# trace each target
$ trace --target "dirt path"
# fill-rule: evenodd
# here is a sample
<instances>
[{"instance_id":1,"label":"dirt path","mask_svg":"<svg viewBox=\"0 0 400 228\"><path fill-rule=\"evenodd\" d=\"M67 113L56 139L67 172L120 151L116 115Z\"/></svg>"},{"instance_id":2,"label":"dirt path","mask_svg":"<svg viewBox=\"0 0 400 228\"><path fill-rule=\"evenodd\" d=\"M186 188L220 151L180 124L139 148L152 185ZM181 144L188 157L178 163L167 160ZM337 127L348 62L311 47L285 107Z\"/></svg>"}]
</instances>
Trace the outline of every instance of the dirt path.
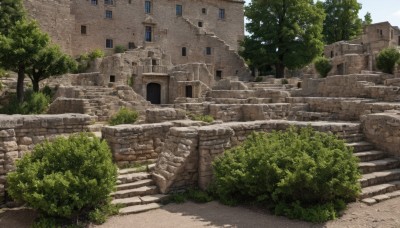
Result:
<instances>
[{"instance_id":1,"label":"dirt path","mask_svg":"<svg viewBox=\"0 0 400 228\"><path fill-rule=\"evenodd\" d=\"M228 227L249 228L267 227L280 228L300 228L307 227L318 228L322 227L333 228L391 228L400 227L400 198L396 198L370 207L360 203L353 203L341 218L324 224L315 224L294 220L290 220L283 217L278 217L264 211L258 211L241 207L230 207L222 205L217 202L213 202L205 204L198 204L190 202L182 204L170 204L165 206L160 209L134 215L111 217L105 224L98 226L90 226L94 228L173 228ZM29 227L35 217L35 213L26 209L24 210L13 210L0 213L0 227L11 228L22 228Z\"/></svg>"}]
</instances>

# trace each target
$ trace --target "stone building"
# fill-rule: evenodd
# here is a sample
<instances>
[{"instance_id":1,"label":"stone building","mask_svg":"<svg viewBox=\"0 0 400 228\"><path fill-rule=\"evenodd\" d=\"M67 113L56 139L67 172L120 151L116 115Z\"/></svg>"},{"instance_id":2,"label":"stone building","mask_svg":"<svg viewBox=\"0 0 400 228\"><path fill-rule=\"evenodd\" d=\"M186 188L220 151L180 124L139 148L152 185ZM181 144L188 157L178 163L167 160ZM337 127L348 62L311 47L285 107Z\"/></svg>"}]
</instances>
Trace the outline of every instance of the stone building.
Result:
<instances>
[{"instance_id":1,"label":"stone building","mask_svg":"<svg viewBox=\"0 0 400 228\"><path fill-rule=\"evenodd\" d=\"M250 73L244 61L237 53L239 46L239 42L244 36L244 16L243 7L244 1L238 0L201 0L197 1L179 0L175 1L155 0L25 0L25 5L30 15L38 21L44 31L49 33L53 41L61 46L66 52L75 56L96 49L102 49L109 55L113 54L116 47L121 46L128 50L125 54L107 57L92 70L97 71L103 76L103 86L110 82L124 84L130 81L135 91L153 103L171 103L178 97L184 96L192 98L198 98L217 81L224 78L232 78L244 80L249 80Z\"/></svg>"},{"instance_id":2,"label":"stone building","mask_svg":"<svg viewBox=\"0 0 400 228\"><path fill-rule=\"evenodd\" d=\"M388 22L382 22L380 23L372 24L364 27L362 35L355 40L347 41L340 41L326 46L324 50L324 55L332 60L333 68L329 75L341 75L361 73L362 70L372 71L376 71L376 57L382 49L390 47L398 47L400 44L400 30L397 26L393 26Z\"/></svg>"}]
</instances>

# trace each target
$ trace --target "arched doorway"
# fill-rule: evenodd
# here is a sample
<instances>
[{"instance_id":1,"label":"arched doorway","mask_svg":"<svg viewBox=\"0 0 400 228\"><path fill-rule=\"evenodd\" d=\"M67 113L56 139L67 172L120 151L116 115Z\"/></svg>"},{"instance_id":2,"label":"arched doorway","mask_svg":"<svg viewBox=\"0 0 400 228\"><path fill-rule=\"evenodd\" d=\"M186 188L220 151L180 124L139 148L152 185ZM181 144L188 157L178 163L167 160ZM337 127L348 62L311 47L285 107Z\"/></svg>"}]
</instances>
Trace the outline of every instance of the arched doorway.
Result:
<instances>
[{"instance_id":1,"label":"arched doorway","mask_svg":"<svg viewBox=\"0 0 400 228\"><path fill-rule=\"evenodd\" d=\"M153 104L161 104L161 85L157 83L151 83L147 84L147 91L146 96L147 100L151 102Z\"/></svg>"}]
</instances>

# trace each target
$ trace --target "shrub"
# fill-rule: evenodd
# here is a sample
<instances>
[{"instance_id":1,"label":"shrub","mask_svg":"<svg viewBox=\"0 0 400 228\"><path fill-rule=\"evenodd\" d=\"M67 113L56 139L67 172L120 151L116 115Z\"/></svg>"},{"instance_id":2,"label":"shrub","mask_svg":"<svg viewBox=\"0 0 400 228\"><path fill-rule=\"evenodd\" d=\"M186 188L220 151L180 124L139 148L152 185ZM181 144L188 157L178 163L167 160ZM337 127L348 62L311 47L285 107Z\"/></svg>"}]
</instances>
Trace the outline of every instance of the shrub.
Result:
<instances>
[{"instance_id":1,"label":"shrub","mask_svg":"<svg viewBox=\"0 0 400 228\"><path fill-rule=\"evenodd\" d=\"M281 82L282 86L283 85L289 84L289 81L286 79L282 79Z\"/></svg>"},{"instance_id":2,"label":"shrub","mask_svg":"<svg viewBox=\"0 0 400 228\"><path fill-rule=\"evenodd\" d=\"M7 177L9 195L15 200L26 203L30 207L34 208L46 216L51 216L69 218L82 214L82 212L93 209L106 203L108 198L116 183L116 168L112 161L111 152L106 142L99 139L88 134L80 133L82 134L72 135L67 138L60 137L56 138L54 142L45 142L36 146L31 153L26 155L16 163L16 171L9 173Z\"/></svg>"},{"instance_id":3,"label":"shrub","mask_svg":"<svg viewBox=\"0 0 400 228\"><path fill-rule=\"evenodd\" d=\"M51 98L48 96L40 92L38 93L33 92L32 90L28 90L25 95L25 97L24 102L20 103L18 101L16 97L17 96L13 96L10 101L9 104L4 107L1 111L2 113L9 114L41 114L46 112L48 108Z\"/></svg>"},{"instance_id":4,"label":"shrub","mask_svg":"<svg viewBox=\"0 0 400 228\"><path fill-rule=\"evenodd\" d=\"M319 57L314 60L314 65L317 71L320 75L320 76L324 78L327 77L328 73L331 71L332 67L331 63L330 62L327 58L323 57Z\"/></svg>"},{"instance_id":5,"label":"shrub","mask_svg":"<svg viewBox=\"0 0 400 228\"><path fill-rule=\"evenodd\" d=\"M384 73L393 74L394 68L396 64L400 59L400 53L397 49L393 48L385 48L387 49L383 49L379 54L376 59L377 68L383 71Z\"/></svg>"},{"instance_id":6,"label":"shrub","mask_svg":"<svg viewBox=\"0 0 400 228\"><path fill-rule=\"evenodd\" d=\"M299 129L291 126L286 132L254 133L247 138L242 145L227 151L213 163L215 178L214 191L223 203L230 204L236 204L242 202L253 201L264 204L268 204L277 214L314 222L322 222L337 217L339 211L343 209L343 202L354 201L360 191L360 186L358 180L360 176L358 168L357 160L352 153L352 149L348 148L342 140L338 140L334 135L314 131L311 127Z\"/></svg>"},{"instance_id":7,"label":"shrub","mask_svg":"<svg viewBox=\"0 0 400 228\"><path fill-rule=\"evenodd\" d=\"M115 53L123 53L127 50L124 46L120 45L116 45L115 49L114 50Z\"/></svg>"},{"instance_id":8,"label":"shrub","mask_svg":"<svg viewBox=\"0 0 400 228\"><path fill-rule=\"evenodd\" d=\"M101 58L105 56L105 52L99 49L96 49L91 52L82 54L76 59L78 66L75 72L76 73L83 73L87 71L90 67L90 62L95 60L97 58Z\"/></svg>"},{"instance_id":9,"label":"shrub","mask_svg":"<svg viewBox=\"0 0 400 228\"><path fill-rule=\"evenodd\" d=\"M189 118L192 120L197 121L201 121L209 123L211 123L215 120L214 119L211 115L199 115L189 114Z\"/></svg>"},{"instance_id":10,"label":"shrub","mask_svg":"<svg viewBox=\"0 0 400 228\"><path fill-rule=\"evenodd\" d=\"M124 124L134 124L139 116L138 112L134 110L131 110L125 107L123 107L114 115L113 115L109 121L109 124L113 126L115 125Z\"/></svg>"},{"instance_id":11,"label":"shrub","mask_svg":"<svg viewBox=\"0 0 400 228\"><path fill-rule=\"evenodd\" d=\"M260 76L257 76L254 81L255 82L262 82L263 80L264 79Z\"/></svg>"},{"instance_id":12,"label":"shrub","mask_svg":"<svg viewBox=\"0 0 400 228\"><path fill-rule=\"evenodd\" d=\"M88 54L88 58L92 61L96 59L97 58L101 58L105 56L105 54L103 50L99 49L96 49L94 50Z\"/></svg>"}]
</instances>

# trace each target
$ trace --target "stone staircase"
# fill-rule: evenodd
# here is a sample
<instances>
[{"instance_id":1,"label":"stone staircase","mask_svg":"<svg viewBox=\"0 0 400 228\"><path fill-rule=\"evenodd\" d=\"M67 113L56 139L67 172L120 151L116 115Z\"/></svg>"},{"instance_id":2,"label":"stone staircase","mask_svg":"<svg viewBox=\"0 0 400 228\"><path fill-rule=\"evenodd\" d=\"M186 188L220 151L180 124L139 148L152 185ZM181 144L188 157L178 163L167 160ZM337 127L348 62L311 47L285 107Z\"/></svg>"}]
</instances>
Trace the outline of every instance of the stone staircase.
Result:
<instances>
[{"instance_id":1,"label":"stone staircase","mask_svg":"<svg viewBox=\"0 0 400 228\"><path fill-rule=\"evenodd\" d=\"M121 215L131 214L143 212L154 209L160 208L161 206L160 202L168 197L167 195L159 194L159 190L152 179L152 175L149 171L145 172L140 172L135 168L131 168L129 169L123 169L118 171L118 178L117 182L116 191L111 194L113 199L111 204L117 204L121 206L119 213Z\"/></svg>"}]
</instances>

